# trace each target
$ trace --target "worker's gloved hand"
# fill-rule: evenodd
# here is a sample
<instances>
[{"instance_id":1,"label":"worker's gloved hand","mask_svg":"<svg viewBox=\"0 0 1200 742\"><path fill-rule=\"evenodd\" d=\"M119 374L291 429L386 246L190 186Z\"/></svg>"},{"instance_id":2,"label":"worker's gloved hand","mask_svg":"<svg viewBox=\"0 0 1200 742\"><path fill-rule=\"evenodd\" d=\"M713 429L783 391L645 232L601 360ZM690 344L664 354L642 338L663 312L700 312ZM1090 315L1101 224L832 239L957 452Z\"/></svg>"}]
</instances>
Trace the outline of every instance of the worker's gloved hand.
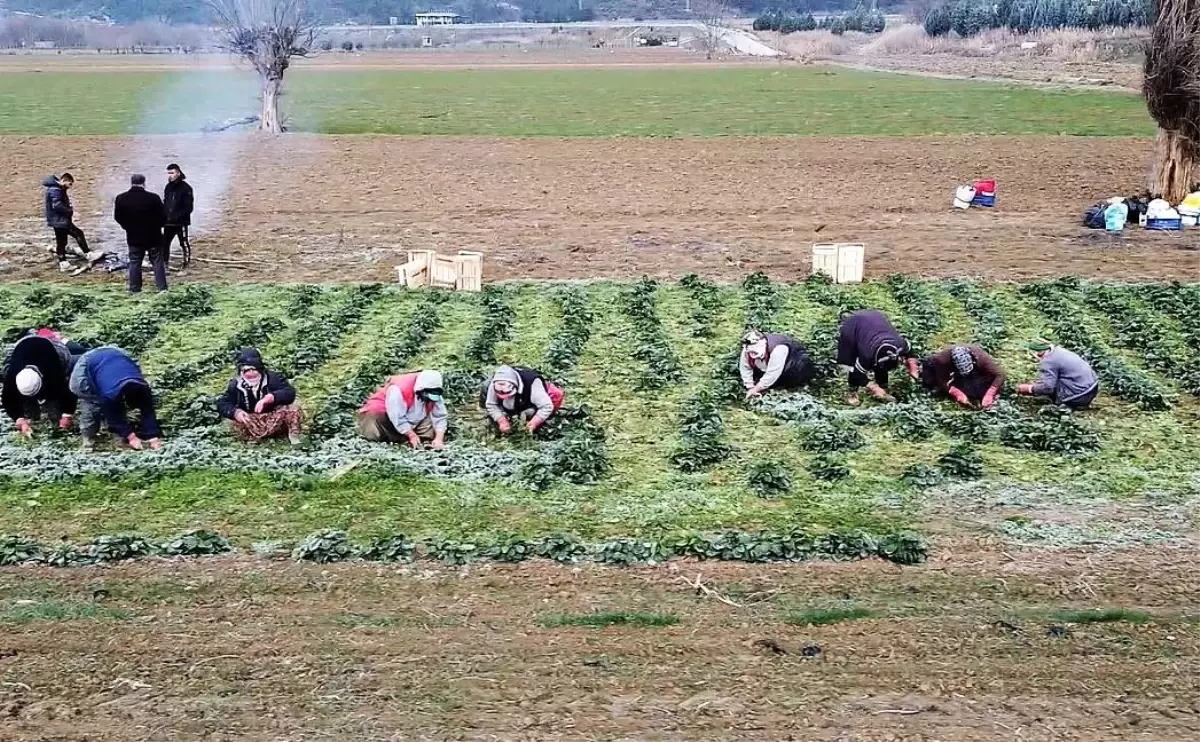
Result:
<instances>
[{"instance_id":1,"label":"worker's gloved hand","mask_svg":"<svg viewBox=\"0 0 1200 742\"><path fill-rule=\"evenodd\" d=\"M753 398L760 397L764 391L757 386L754 386L749 389L746 394L746 398Z\"/></svg>"},{"instance_id":2,"label":"worker's gloved hand","mask_svg":"<svg viewBox=\"0 0 1200 742\"><path fill-rule=\"evenodd\" d=\"M445 444L443 434L438 433L435 437L431 444L432 449L439 451L445 449Z\"/></svg>"},{"instance_id":3,"label":"worker's gloved hand","mask_svg":"<svg viewBox=\"0 0 1200 742\"><path fill-rule=\"evenodd\" d=\"M982 399L981 406L984 409L988 409L992 407L997 399L998 393L994 390L989 390Z\"/></svg>"},{"instance_id":4,"label":"worker's gloved hand","mask_svg":"<svg viewBox=\"0 0 1200 742\"><path fill-rule=\"evenodd\" d=\"M275 403L275 398L273 394L268 393L268 394L261 398L255 407L255 414L261 414Z\"/></svg>"},{"instance_id":5,"label":"worker's gloved hand","mask_svg":"<svg viewBox=\"0 0 1200 742\"><path fill-rule=\"evenodd\" d=\"M908 358L906 361L908 372L912 379L917 379L919 376L919 368L917 358Z\"/></svg>"},{"instance_id":6,"label":"worker's gloved hand","mask_svg":"<svg viewBox=\"0 0 1200 742\"><path fill-rule=\"evenodd\" d=\"M411 447L415 449L420 449L422 446L421 441L419 437L414 431L410 431L410 432L406 434L407 439Z\"/></svg>"},{"instance_id":7,"label":"worker's gloved hand","mask_svg":"<svg viewBox=\"0 0 1200 742\"><path fill-rule=\"evenodd\" d=\"M896 399L874 381L868 384L867 388L877 400L889 403L896 402Z\"/></svg>"},{"instance_id":8,"label":"worker's gloved hand","mask_svg":"<svg viewBox=\"0 0 1200 742\"><path fill-rule=\"evenodd\" d=\"M71 415L67 414L63 414L60 418L59 425L59 429L63 431L67 431L70 427L73 419Z\"/></svg>"},{"instance_id":9,"label":"worker's gloved hand","mask_svg":"<svg viewBox=\"0 0 1200 742\"><path fill-rule=\"evenodd\" d=\"M507 417L501 417L496 423L500 433L506 435L510 433L512 429L511 424Z\"/></svg>"},{"instance_id":10,"label":"worker's gloved hand","mask_svg":"<svg viewBox=\"0 0 1200 742\"><path fill-rule=\"evenodd\" d=\"M1024 395L1033 395L1033 384L1027 383L1026 384L1022 384L1017 387L1017 393Z\"/></svg>"},{"instance_id":11,"label":"worker's gloved hand","mask_svg":"<svg viewBox=\"0 0 1200 742\"><path fill-rule=\"evenodd\" d=\"M239 409L234 413L234 419L240 423L245 424L249 421L250 417L249 413Z\"/></svg>"},{"instance_id":12,"label":"worker's gloved hand","mask_svg":"<svg viewBox=\"0 0 1200 742\"><path fill-rule=\"evenodd\" d=\"M152 438L147 441L150 448L156 451L161 449L162 443L159 438Z\"/></svg>"},{"instance_id":13,"label":"worker's gloved hand","mask_svg":"<svg viewBox=\"0 0 1200 742\"><path fill-rule=\"evenodd\" d=\"M965 407L970 407L971 403L965 392L955 387L949 387L949 395L959 404Z\"/></svg>"},{"instance_id":14,"label":"worker's gloved hand","mask_svg":"<svg viewBox=\"0 0 1200 742\"><path fill-rule=\"evenodd\" d=\"M33 431L27 419L23 418L16 419L16 426L20 434L27 439L33 439Z\"/></svg>"},{"instance_id":15,"label":"worker's gloved hand","mask_svg":"<svg viewBox=\"0 0 1200 742\"><path fill-rule=\"evenodd\" d=\"M142 450L143 446L142 442L136 434L132 433L128 436L127 441L129 447L135 450Z\"/></svg>"},{"instance_id":16,"label":"worker's gloved hand","mask_svg":"<svg viewBox=\"0 0 1200 742\"><path fill-rule=\"evenodd\" d=\"M529 421L528 426L528 432L531 434L535 433L544 423L544 421L536 416Z\"/></svg>"}]
</instances>

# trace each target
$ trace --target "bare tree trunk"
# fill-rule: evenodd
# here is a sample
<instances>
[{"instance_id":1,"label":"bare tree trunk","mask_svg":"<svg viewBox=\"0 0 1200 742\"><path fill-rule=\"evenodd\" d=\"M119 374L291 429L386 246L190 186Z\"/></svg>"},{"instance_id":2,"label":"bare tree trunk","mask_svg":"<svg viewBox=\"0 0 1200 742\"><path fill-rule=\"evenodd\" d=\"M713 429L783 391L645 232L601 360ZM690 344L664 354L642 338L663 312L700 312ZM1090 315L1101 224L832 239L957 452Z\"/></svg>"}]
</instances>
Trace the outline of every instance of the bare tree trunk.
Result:
<instances>
[{"instance_id":1,"label":"bare tree trunk","mask_svg":"<svg viewBox=\"0 0 1200 742\"><path fill-rule=\"evenodd\" d=\"M1152 176L1151 191L1154 195L1160 195L1172 204L1177 204L1184 200L1193 186L1200 182L1200 145L1190 141L1179 132L1160 129L1157 140L1154 171Z\"/></svg>"},{"instance_id":2,"label":"bare tree trunk","mask_svg":"<svg viewBox=\"0 0 1200 742\"><path fill-rule=\"evenodd\" d=\"M259 127L261 131L277 134L283 133L279 111L279 98L282 86L282 79L267 76L262 78L262 107Z\"/></svg>"}]
</instances>

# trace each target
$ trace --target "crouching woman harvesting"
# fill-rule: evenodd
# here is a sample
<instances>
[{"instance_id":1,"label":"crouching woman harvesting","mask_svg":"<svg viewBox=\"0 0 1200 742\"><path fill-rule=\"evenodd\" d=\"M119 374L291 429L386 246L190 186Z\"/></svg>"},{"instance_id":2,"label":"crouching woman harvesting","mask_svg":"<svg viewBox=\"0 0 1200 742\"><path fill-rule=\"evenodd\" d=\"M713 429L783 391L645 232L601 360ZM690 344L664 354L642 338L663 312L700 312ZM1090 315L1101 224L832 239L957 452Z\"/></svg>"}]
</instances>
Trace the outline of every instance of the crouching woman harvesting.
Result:
<instances>
[{"instance_id":1,"label":"crouching woman harvesting","mask_svg":"<svg viewBox=\"0 0 1200 742\"><path fill-rule=\"evenodd\" d=\"M217 409L222 418L229 419L236 438L249 442L258 442L286 434L291 445L298 445L301 441L302 410L296 402L296 392L288 380L280 374L266 368L259 351L255 348L246 348L239 353L236 360L237 374L228 384L224 393L217 402Z\"/></svg>"},{"instance_id":2,"label":"crouching woman harvesting","mask_svg":"<svg viewBox=\"0 0 1200 742\"><path fill-rule=\"evenodd\" d=\"M537 370L516 366L499 366L486 384L483 393L482 403L490 419L495 423L501 434L507 435L512 429L511 416L526 419L529 433L535 433L562 405L565 395L557 386L547 380Z\"/></svg>"}]
</instances>

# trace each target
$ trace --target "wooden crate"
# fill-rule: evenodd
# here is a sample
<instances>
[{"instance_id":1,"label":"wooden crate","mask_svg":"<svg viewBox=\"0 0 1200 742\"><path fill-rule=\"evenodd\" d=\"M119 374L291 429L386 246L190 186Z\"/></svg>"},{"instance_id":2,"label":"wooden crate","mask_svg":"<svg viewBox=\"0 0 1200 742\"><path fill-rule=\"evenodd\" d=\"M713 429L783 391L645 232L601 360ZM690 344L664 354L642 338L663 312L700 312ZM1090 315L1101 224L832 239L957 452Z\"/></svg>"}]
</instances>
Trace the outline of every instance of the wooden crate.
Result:
<instances>
[{"instance_id":1,"label":"wooden crate","mask_svg":"<svg viewBox=\"0 0 1200 742\"><path fill-rule=\"evenodd\" d=\"M464 291L478 292L482 290L482 265L483 253L471 251L460 251L456 256L443 256L429 250L414 250L408 252L408 261L397 268L398 272L398 280L408 288L433 287Z\"/></svg>"},{"instance_id":2,"label":"wooden crate","mask_svg":"<svg viewBox=\"0 0 1200 742\"><path fill-rule=\"evenodd\" d=\"M835 283L859 283L863 280L865 251L865 246L860 243L826 243L812 245L812 273L828 275Z\"/></svg>"},{"instance_id":3,"label":"wooden crate","mask_svg":"<svg viewBox=\"0 0 1200 742\"><path fill-rule=\"evenodd\" d=\"M457 256L458 264L458 282L456 289L460 291L478 292L482 290L482 269L483 253L471 251L460 251Z\"/></svg>"}]
</instances>

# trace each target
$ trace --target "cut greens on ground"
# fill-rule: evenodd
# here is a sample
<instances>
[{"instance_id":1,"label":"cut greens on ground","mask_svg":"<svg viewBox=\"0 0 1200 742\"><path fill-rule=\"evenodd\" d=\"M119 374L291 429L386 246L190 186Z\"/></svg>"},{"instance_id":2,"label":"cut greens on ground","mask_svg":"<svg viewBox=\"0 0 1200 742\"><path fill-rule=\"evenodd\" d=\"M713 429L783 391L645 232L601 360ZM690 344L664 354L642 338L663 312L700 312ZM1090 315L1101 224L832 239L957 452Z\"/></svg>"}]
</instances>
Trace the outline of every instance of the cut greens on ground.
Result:
<instances>
[{"instance_id":1,"label":"cut greens on ground","mask_svg":"<svg viewBox=\"0 0 1200 742\"><path fill-rule=\"evenodd\" d=\"M40 428L36 442L0 441L0 507L6 512L6 531L34 540L5 542L11 559L35 547L44 563L69 563L100 534L139 533L152 546L177 533L205 528L241 549L258 540L296 544L317 531L353 533L352 551L318 536L312 545L353 558L517 561L542 556L619 564L673 557L795 559L824 554L915 554L919 547L891 540L922 525L927 502L942 501L971 482L988 488L1061 487L1074 497L1185 502L1197 495L1200 443L1193 417L1200 404L1188 388L1198 351L1196 333L1186 321L1200 294L1190 285L1107 285L1062 281L1013 288L959 280L936 282L905 278L844 288L816 279L789 286L756 274L735 287L705 281L497 285L478 295L410 292L390 286L307 287L189 286L146 305L108 291L10 283L0 295L1 329L52 320L70 336L130 343L142 352L168 425L162 452L79 451L76 440ZM1058 341L1096 361L1104 390L1094 409L1076 414L1008 394L988 412L968 412L900 383L898 403L845 407L845 382L831 361L838 313L867 306L881 307L926 350L962 330L994 352L1016 384L1035 372L1023 345L1052 327ZM309 421L307 443L300 450L235 445L210 407L229 376L235 350L254 343L268 362L294 372ZM423 367L443 369L452 406L452 436L444 453L372 444L354 437L353 412L388 374ZM479 385L498 362L537 367L565 388L568 404L537 436L495 437L477 406ZM811 393L772 393L747 403L736 375L736 339L751 325L793 335L808 345L823 378ZM219 540L190 536L161 553L201 553ZM837 537L840 547L812 547L810 541ZM850 546L849 533L867 540Z\"/></svg>"}]
</instances>

